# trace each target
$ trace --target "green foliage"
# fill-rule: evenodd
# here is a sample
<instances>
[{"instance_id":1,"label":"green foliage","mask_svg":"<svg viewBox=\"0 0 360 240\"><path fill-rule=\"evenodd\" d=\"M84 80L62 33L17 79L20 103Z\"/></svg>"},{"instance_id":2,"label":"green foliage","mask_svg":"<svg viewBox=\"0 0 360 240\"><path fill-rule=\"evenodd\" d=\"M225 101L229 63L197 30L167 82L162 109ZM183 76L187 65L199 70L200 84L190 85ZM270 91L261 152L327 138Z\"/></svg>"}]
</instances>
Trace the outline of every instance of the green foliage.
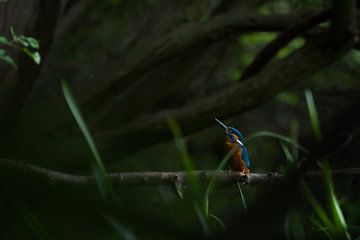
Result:
<instances>
[{"instance_id":1,"label":"green foliage","mask_svg":"<svg viewBox=\"0 0 360 240\"><path fill-rule=\"evenodd\" d=\"M39 65L41 62L41 57L38 51L40 47L37 39L31 37L27 37L23 35L17 35L14 30L11 26L10 31L12 36L12 40L8 40L5 36L0 36L0 44L8 46L19 50L23 52L37 64ZM17 66L12 58L12 57L7 54L6 53L4 49L0 49L0 60L1 60L11 65L17 70Z\"/></svg>"},{"instance_id":2,"label":"green foliage","mask_svg":"<svg viewBox=\"0 0 360 240\"><path fill-rule=\"evenodd\" d=\"M284 225L285 229L286 239L305 240L306 238L304 227L301 215L298 211L294 210L291 210L287 212L285 219L285 223Z\"/></svg>"},{"instance_id":3,"label":"green foliage","mask_svg":"<svg viewBox=\"0 0 360 240\"><path fill-rule=\"evenodd\" d=\"M0 60L1 60L9 64L15 69L17 69L17 65L16 64L10 56L6 54L5 50L4 49L0 49Z\"/></svg>"},{"instance_id":4,"label":"green foliage","mask_svg":"<svg viewBox=\"0 0 360 240\"><path fill-rule=\"evenodd\" d=\"M347 231L347 225L341 209L337 198L334 189L330 168L327 162L324 162L322 165L325 182L327 191L327 195L334 224L336 233L337 233L341 236L346 237L343 239L350 239L349 235Z\"/></svg>"},{"instance_id":5,"label":"green foliage","mask_svg":"<svg viewBox=\"0 0 360 240\"><path fill-rule=\"evenodd\" d=\"M322 167L325 184L326 185L327 201L330 210L330 214L326 212L326 211L319 202L306 184L304 180L301 180L300 185L305 197L309 202L316 214L317 219L311 219L312 223L317 226L319 230L323 231L326 236L330 239L351 239L347 230L347 225L341 209L340 207L334 190L330 169L327 163L325 162L320 166Z\"/></svg>"},{"instance_id":6,"label":"green foliage","mask_svg":"<svg viewBox=\"0 0 360 240\"><path fill-rule=\"evenodd\" d=\"M108 179L106 170L99 152L92 137L88 128L82 116L81 112L71 91L68 85L65 80L62 80L61 83L62 88L65 98L74 117L86 141L90 148L95 160L95 166L93 166L93 170L97 181L98 187L102 197L107 200L109 199L109 192L114 198L112 187Z\"/></svg>"},{"instance_id":7,"label":"green foliage","mask_svg":"<svg viewBox=\"0 0 360 240\"><path fill-rule=\"evenodd\" d=\"M317 112L315 105L314 99L311 90L307 89L305 91L305 95L307 106L308 111L311 124L314 134L318 141L322 140L321 139L321 133L318 115Z\"/></svg>"},{"instance_id":8,"label":"green foliage","mask_svg":"<svg viewBox=\"0 0 360 240\"><path fill-rule=\"evenodd\" d=\"M22 204L18 203L17 208L19 213L20 213L27 224L35 234L39 240L49 240L51 239L48 233L42 224L32 210L28 208L25 204Z\"/></svg>"},{"instance_id":9,"label":"green foliage","mask_svg":"<svg viewBox=\"0 0 360 240\"><path fill-rule=\"evenodd\" d=\"M288 56L295 50L301 47L305 44L305 39L301 37L298 37L291 41L287 46L283 48L278 52L277 57L280 59L284 58Z\"/></svg>"},{"instance_id":10,"label":"green foliage","mask_svg":"<svg viewBox=\"0 0 360 240\"><path fill-rule=\"evenodd\" d=\"M299 102L299 96L294 93L286 91L284 91L276 96L276 100L282 103L292 106L297 106Z\"/></svg>"}]
</instances>

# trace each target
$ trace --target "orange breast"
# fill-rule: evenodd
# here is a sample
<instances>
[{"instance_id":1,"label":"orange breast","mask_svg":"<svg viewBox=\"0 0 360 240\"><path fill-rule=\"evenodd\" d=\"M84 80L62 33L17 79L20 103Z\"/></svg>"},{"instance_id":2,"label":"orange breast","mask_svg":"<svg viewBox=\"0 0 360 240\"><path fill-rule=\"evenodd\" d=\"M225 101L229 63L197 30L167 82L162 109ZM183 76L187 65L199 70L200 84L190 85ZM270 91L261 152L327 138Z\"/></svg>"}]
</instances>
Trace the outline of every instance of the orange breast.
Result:
<instances>
[{"instance_id":1,"label":"orange breast","mask_svg":"<svg viewBox=\"0 0 360 240\"><path fill-rule=\"evenodd\" d=\"M248 173L249 171L249 170L246 165L245 162L242 157L242 149L238 143L234 143L228 138L225 143L225 148L227 153L228 152L235 148L233 151L234 151L234 153L229 161L229 165L231 170L235 171L239 171L243 173Z\"/></svg>"}]
</instances>

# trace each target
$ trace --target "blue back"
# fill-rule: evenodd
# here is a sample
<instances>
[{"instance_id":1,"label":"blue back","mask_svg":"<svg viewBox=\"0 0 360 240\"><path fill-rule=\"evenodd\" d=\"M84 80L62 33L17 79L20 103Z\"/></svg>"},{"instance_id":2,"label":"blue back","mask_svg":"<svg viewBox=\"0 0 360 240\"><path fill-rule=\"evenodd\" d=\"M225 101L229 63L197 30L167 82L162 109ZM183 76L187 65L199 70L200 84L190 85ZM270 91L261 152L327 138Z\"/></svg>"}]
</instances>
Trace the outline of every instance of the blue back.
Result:
<instances>
[{"instance_id":1,"label":"blue back","mask_svg":"<svg viewBox=\"0 0 360 240\"><path fill-rule=\"evenodd\" d=\"M248 168L250 168L250 161L246 147L243 145L242 147L241 145L242 151L242 156L244 161ZM243 142L244 142L244 139L240 131L233 127L230 127L231 131L236 135L237 135L240 141ZM233 142L237 141L236 140L232 135L230 136Z\"/></svg>"},{"instance_id":2,"label":"blue back","mask_svg":"<svg viewBox=\"0 0 360 240\"><path fill-rule=\"evenodd\" d=\"M230 128L233 133L234 131L234 134L238 136L240 141L243 142L244 140L244 139L240 131L233 127L228 127Z\"/></svg>"},{"instance_id":3,"label":"blue back","mask_svg":"<svg viewBox=\"0 0 360 240\"><path fill-rule=\"evenodd\" d=\"M242 148L242 157L245 162L245 163L248 168L252 167L250 165L250 161L246 147L243 145Z\"/></svg>"}]
</instances>

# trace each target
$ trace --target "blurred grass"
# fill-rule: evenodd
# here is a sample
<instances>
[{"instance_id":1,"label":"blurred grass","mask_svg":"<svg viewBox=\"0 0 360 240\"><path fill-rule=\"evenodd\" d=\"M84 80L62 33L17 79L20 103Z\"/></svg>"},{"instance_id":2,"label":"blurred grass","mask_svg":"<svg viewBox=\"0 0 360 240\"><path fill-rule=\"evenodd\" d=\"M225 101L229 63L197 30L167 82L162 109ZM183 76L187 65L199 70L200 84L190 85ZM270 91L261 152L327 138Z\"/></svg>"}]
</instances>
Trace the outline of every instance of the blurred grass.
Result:
<instances>
[{"instance_id":1,"label":"blurred grass","mask_svg":"<svg viewBox=\"0 0 360 240\"><path fill-rule=\"evenodd\" d=\"M39 240L50 240L51 238L50 236L44 227L41 223L38 218L33 212L32 210L28 208L25 204L22 204L18 203L17 206L17 208L19 212L22 216L27 224L30 228L35 234Z\"/></svg>"},{"instance_id":2,"label":"blurred grass","mask_svg":"<svg viewBox=\"0 0 360 240\"><path fill-rule=\"evenodd\" d=\"M100 214L109 224L116 232L120 239L129 240L137 240L137 239L133 232L126 227L122 224L112 217L102 212L100 212Z\"/></svg>"},{"instance_id":3,"label":"blurred grass","mask_svg":"<svg viewBox=\"0 0 360 240\"><path fill-rule=\"evenodd\" d=\"M99 191L104 200L110 200L110 196L112 197L112 201L116 199L115 194L112 188L112 186L107 176L107 173L101 157L99 152L87 126L83 118L79 107L68 85L65 80L61 80L61 84L65 99L84 137L86 141L90 148L95 160L95 165L96 166L92 165L92 169L94 173L97 185L98 185Z\"/></svg>"},{"instance_id":4,"label":"blurred grass","mask_svg":"<svg viewBox=\"0 0 360 240\"><path fill-rule=\"evenodd\" d=\"M275 138L282 141L287 143L308 154L309 154L309 151L304 147L297 142L291 138L280 134L269 131L257 131L249 136L245 141L245 143L253 140L259 137L270 137Z\"/></svg>"},{"instance_id":5,"label":"blurred grass","mask_svg":"<svg viewBox=\"0 0 360 240\"><path fill-rule=\"evenodd\" d=\"M289 147L282 142L280 142L280 145L283 151L287 161L290 163L294 163L295 161L295 159L291 153Z\"/></svg>"},{"instance_id":6,"label":"blurred grass","mask_svg":"<svg viewBox=\"0 0 360 240\"><path fill-rule=\"evenodd\" d=\"M245 213L247 213L248 208L247 205L246 199L242 189L241 185L237 180L236 184L237 182L237 186L240 194L241 200L242 205Z\"/></svg>"},{"instance_id":7,"label":"blurred grass","mask_svg":"<svg viewBox=\"0 0 360 240\"><path fill-rule=\"evenodd\" d=\"M171 117L167 117L167 122L174 137L174 141L180 155L183 165L185 169L187 182L190 187L190 199L193 203L193 207L201 225L202 226L204 235L210 236L211 232L207 220L207 215L203 208L201 208L201 195L200 180L192 173L195 169L189 154L182 134L181 129L175 118ZM178 191L182 191L183 186L175 186L176 190L177 190L178 194L183 195L183 193Z\"/></svg>"},{"instance_id":8,"label":"blurred grass","mask_svg":"<svg viewBox=\"0 0 360 240\"><path fill-rule=\"evenodd\" d=\"M345 238L342 239L350 239L350 237L347 231L347 225L344 217L334 190L333 182L331 173L330 168L327 162L323 162L322 165L325 182L326 187L327 191L327 195L331 211L336 233Z\"/></svg>"},{"instance_id":9,"label":"blurred grass","mask_svg":"<svg viewBox=\"0 0 360 240\"><path fill-rule=\"evenodd\" d=\"M200 192L200 182L193 173L195 169L187 149L180 127L175 119L171 117L167 118L167 122L174 137L174 141L181 158L186 174L187 179L190 186L193 197L198 197Z\"/></svg>"},{"instance_id":10,"label":"blurred grass","mask_svg":"<svg viewBox=\"0 0 360 240\"><path fill-rule=\"evenodd\" d=\"M306 238L304 226L301 216L299 212L295 210L289 210L286 215L285 219L285 223L284 225L285 229L286 239L291 240L289 239L301 240L305 240Z\"/></svg>"},{"instance_id":11,"label":"blurred grass","mask_svg":"<svg viewBox=\"0 0 360 240\"><path fill-rule=\"evenodd\" d=\"M316 213L317 219L311 219L312 223L320 230L330 239L351 239L347 229L348 228L344 217L337 198L334 189L329 165L325 161L321 165L323 173L324 181L326 189L327 201L328 208L331 213L327 213L325 209L316 198L309 188L306 184L304 180L300 181L301 188L306 198L312 207L315 213Z\"/></svg>"},{"instance_id":12,"label":"blurred grass","mask_svg":"<svg viewBox=\"0 0 360 240\"><path fill-rule=\"evenodd\" d=\"M304 92L307 105L308 112L311 124L314 134L318 141L321 141L321 132L320 127L319 120L315 104L312 92L310 89L306 89L305 92Z\"/></svg>"},{"instance_id":13,"label":"blurred grass","mask_svg":"<svg viewBox=\"0 0 360 240\"><path fill-rule=\"evenodd\" d=\"M206 190L204 197L204 207L206 215L207 216L208 216L209 210L209 197L212 192L213 192L215 185L217 177L214 175L213 175ZM234 148L225 155L225 156L221 161L216 170L217 171L223 170L225 166L235 151L236 149Z\"/></svg>"}]
</instances>

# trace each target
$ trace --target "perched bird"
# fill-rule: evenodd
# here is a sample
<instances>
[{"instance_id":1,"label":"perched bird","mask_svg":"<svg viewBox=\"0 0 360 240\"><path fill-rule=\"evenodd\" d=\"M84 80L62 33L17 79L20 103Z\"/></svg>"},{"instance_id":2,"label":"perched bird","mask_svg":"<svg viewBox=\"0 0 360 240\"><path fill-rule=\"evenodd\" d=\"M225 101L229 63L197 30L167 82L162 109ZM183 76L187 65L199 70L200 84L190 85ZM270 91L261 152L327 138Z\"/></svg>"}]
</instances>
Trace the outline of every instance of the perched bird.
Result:
<instances>
[{"instance_id":1,"label":"perched bird","mask_svg":"<svg viewBox=\"0 0 360 240\"><path fill-rule=\"evenodd\" d=\"M213 119L225 130L226 135L225 148L227 152L231 151L233 149L234 152L229 161L230 169L231 170L236 171L240 171L242 174L250 172L249 167L250 169L250 160L248 155L247 150L243 143L244 140L242 135L239 130L233 127L229 127L217 119Z\"/></svg>"}]
</instances>

